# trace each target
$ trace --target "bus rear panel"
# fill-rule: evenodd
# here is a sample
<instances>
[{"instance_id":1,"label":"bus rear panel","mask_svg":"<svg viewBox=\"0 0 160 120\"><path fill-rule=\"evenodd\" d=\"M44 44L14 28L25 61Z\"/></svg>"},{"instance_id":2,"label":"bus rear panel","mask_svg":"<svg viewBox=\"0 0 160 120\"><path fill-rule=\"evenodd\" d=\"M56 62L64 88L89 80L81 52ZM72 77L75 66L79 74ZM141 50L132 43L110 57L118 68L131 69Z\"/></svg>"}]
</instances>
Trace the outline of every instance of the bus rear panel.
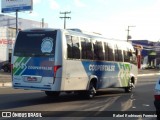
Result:
<instances>
[{"instance_id":1,"label":"bus rear panel","mask_svg":"<svg viewBox=\"0 0 160 120\"><path fill-rule=\"evenodd\" d=\"M13 81L13 87L15 88L30 89L37 89L46 91L50 91L54 89L53 85L55 86L55 90L60 90L59 83L59 81L55 81L56 73L59 69L63 69L61 67L61 63L56 63L60 65L56 65L55 60L55 53L56 53L55 49L57 41L57 30L27 30L25 31L20 31L17 37L14 49L13 57L12 61L13 65L12 75Z\"/></svg>"}]
</instances>

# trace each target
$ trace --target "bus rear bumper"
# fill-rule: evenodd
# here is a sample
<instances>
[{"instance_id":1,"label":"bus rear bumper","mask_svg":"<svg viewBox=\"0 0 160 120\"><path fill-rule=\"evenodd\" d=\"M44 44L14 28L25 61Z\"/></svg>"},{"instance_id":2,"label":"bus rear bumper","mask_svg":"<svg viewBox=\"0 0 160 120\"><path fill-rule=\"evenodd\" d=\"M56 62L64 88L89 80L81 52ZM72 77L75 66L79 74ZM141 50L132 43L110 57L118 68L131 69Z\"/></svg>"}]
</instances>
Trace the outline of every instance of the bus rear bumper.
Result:
<instances>
[{"instance_id":1,"label":"bus rear bumper","mask_svg":"<svg viewBox=\"0 0 160 120\"><path fill-rule=\"evenodd\" d=\"M15 89L19 89L32 90L39 90L50 91L51 90L51 86L45 86L41 87L35 86L27 86L17 85L13 85L11 86Z\"/></svg>"}]
</instances>

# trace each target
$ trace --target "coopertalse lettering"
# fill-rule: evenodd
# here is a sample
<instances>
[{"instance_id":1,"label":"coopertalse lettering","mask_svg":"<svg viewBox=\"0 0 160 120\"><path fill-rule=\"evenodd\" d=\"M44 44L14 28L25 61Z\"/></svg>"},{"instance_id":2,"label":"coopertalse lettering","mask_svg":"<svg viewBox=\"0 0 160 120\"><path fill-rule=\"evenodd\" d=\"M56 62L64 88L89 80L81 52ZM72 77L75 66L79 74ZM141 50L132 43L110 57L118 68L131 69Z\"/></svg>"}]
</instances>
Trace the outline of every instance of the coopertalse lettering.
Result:
<instances>
[{"instance_id":1,"label":"coopertalse lettering","mask_svg":"<svg viewBox=\"0 0 160 120\"><path fill-rule=\"evenodd\" d=\"M115 65L91 65L93 64L89 65L89 70L92 71L115 71Z\"/></svg>"},{"instance_id":2,"label":"coopertalse lettering","mask_svg":"<svg viewBox=\"0 0 160 120\"><path fill-rule=\"evenodd\" d=\"M50 67L40 66L28 66L28 69L35 70L52 70L54 68Z\"/></svg>"}]
</instances>

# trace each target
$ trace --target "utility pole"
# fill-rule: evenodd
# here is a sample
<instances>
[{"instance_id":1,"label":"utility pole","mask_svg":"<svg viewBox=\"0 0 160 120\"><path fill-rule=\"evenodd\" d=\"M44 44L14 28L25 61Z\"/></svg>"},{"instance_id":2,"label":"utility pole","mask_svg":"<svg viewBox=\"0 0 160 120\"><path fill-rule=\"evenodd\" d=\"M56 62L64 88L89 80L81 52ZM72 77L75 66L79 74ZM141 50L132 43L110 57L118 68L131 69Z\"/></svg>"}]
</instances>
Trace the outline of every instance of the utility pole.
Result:
<instances>
[{"instance_id":1,"label":"utility pole","mask_svg":"<svg viewBox=\"0 0 160 120\"><path fill-rule=\"evenodd\" d=\"M67 17L66 14L70 14L72 12L70 11L71 12L66 11L64 12L60 12L60 14L64 14L64 17L59 17L63 19L64 19L64 29L66 29L66 19L71 19L71 17Z\"/></svg>"},{"instance_id":2,"label":"utility pole","mask_svg":"<svg viewBox=\"0 0 160 120\"><path fill-rule=\"evenodd\" d=\"M18 32L18 10L16 10L16 35Z\"/></svg>"},{"instance_id":3,"label":"utility pole","mask_svg":"<svg viewBox=\"0 0 160 120\"><path fill-rule=\"evenodd\" d=\"M131 36L129 34L130 29L128 28L133 27L137 27L135 26L128 26L127 33L127 43L130 38L131 40Z\"/></svg>"},{"instance_id":4,"label":"utility pole","mask_svg":"<svg viewBox=\"0 0 160 120\"><path fill-rule=\"evenodd\" d=\"M44 18L42 18L42 28L44 28Z\"/></svg>"}]
</instances>

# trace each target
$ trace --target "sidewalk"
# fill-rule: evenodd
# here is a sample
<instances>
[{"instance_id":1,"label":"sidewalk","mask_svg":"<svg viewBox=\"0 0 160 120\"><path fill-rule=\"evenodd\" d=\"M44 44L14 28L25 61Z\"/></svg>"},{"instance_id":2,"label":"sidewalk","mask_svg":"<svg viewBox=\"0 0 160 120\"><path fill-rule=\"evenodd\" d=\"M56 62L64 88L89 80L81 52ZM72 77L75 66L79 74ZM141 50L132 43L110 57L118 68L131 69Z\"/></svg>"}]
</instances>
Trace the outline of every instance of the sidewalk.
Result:
<instances>
[{"instance_id":1,"label":"sidewalk","mask_svg":"<svg viewBox=\"0 0 160 120\"><path fill-rule=\"evenodd\" d=\"M11 73L3 72L1 69L0 71L0 87L11 87L12 86L11 79ZM138 72L138 77L145 76L149 76L160 75L160 70L158 69L143 69L145 70L139 69Z\"/></svg>"},{"instance_id":2,"label":"sidewalk","mask_svg":"<svg viewBox=\"0 0 160 120\"><path fill-rule=\"evenodd\" d=\"M142 69L144 70L140 69L138 71L138 76L149 76L156 75L160 75L160 70L158 69Z\"/></svg>"},{"instance_id":3,"label":"sidewalk","mask_svg":"<svg viewBox=\"0 0 160 120\"><path fill-rule=\"evenodd\" d=\"M5 72L2 70L0 70L0 87L11 87L12 86L11 79L11 73L7 72Z\"/></svg>"}]
</instances>

